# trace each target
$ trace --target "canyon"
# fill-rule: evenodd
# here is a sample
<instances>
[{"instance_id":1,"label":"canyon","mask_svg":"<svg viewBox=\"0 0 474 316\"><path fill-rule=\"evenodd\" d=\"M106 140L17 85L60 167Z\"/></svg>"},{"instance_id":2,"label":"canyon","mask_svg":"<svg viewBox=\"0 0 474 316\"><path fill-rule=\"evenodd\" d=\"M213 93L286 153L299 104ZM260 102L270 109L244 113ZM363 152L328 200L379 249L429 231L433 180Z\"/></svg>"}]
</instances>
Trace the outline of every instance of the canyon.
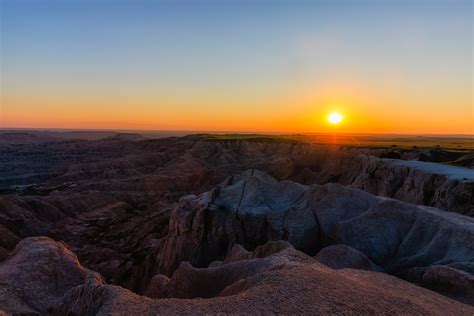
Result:
<instances>
[{"instance_id":1,"label":"canyon","mask_svg":"<svg viewBox=\"0 0 474 316\"><path fill-rule=\"evenodd\" d=\"M0 311L16 314L82 314L259 313L327 313L474 314L474 182L472 150L456 151L439 148L374 148L324 144L277 137L262 136L221 138L203 134L155 139L133 134L108 134L103 137L82 137L78 133L67 135L0 133L0 275Z\"/></svg>"}]
</instances>

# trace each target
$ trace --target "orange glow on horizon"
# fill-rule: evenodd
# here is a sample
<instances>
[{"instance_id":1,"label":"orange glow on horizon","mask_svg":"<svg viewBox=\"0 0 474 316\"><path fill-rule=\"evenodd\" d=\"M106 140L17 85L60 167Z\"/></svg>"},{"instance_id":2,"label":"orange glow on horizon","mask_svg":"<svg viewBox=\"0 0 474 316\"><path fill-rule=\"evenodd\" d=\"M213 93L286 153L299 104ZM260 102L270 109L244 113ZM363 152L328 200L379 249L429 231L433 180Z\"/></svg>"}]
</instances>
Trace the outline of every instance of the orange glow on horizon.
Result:
<instances>
[{"instance_id":1,"label":"orange glow on horizon","mask_svg":"<svg viewBox=\"0 0 474 316\"><path fill-rule=\"evenodd\" d=\"M133 1L122 1L112 8L97 1L75 1L79 4L70 6L69 1L0 1L4 15L1 23L0 128L40 128L248 132L265 133L382 133L405 134L474 134L474 111L472 57L472 10L470 2L427 4L413 5L408 1L395 1L396 5L351 4L314 1L296 4L242 6L236 3L232 5L197 5L190 1L148 1L150 5L137 4ZM344 116L338 124L331 124L326 117L334 111Z\"/></svg>"},{"instance_id":2,"label":"orange glow on horizon","mask_svg":"<svg viewBox=\"0 0 474 316\"><path fill-rule=\"evenodd\" d=\"M242 97L227 101L226 95L202 95L198 98L177 94L155 94L143 91L140 96L125 98L121 95L113 96L106 94L90 95L80 95L75 91L56 93L47 93L23 94L18 91L4 92L0 112L0 126L8 128L52 128L85 129L159 130L204 131L302 133L333 132L337 125L337 132L352 133L473 134L474 118L471 105L463 106L465 112L447 111L446 107L429 107L434 102L418 101L416 105L402 108L399 104L405 101L401 98L392 100L381 92L373 93L365 90L361 87L350 88L341 86L337 89L328 87L305 93L303 89L295 89L295 93L273 97L259 96L258 98ZM339 112L343 117L340 124L329 124L328 113Z\"/></svg>"}]
</instances>

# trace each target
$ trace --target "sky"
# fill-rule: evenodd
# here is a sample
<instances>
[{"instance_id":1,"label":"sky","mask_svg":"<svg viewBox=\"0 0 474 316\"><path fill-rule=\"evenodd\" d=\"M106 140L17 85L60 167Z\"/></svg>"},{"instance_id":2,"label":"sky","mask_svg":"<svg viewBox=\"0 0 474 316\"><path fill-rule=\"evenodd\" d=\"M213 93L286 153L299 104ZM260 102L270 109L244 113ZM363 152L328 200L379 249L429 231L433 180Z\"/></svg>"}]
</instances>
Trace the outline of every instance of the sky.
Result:
<instances>
[{"instance_id":1,"label":"sky","mask_svg":"<svg viewBox=\"0 0 474 316\"><path fill-rule=\"evenodd\" d=\"M347 0L304 1L276 0L223 0L219 1L181 0L0 0L0 68L0 128L53 128L214 131L303 133L320 132L451 134L474 134L473 73L473 2L469 0L387 0L383 1ZM327 117L330 112L340 112L344 118L338 126L328 124Z\"/></svg>"}]
</instances>

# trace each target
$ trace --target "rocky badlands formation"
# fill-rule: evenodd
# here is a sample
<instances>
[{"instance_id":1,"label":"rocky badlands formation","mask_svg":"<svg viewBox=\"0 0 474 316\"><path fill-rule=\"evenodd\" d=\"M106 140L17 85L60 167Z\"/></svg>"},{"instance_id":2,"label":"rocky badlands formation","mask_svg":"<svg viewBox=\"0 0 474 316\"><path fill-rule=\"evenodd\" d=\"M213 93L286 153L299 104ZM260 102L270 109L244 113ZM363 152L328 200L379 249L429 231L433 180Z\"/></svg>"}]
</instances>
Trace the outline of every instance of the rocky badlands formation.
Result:
<instances>
[{"instance_id":1,"label":"rocky badlands formation","mask_svg":"<svg viewBox=\"0 0 474 316\"><path fill-rule=\"evenodd\" d=\"M112 135L98 139L60 138L48 134L46 138L9 135L0 148L0 314L165 314L246 313L445 314L473 315L474 311L474 178L471 168L451 169L450 162L469 165L469 154L446 154L440 149L430 151L344 148L263 137L217 140L202 135L178 138L148 139L132 134ZM440 159L449 166L427 164Z\"/></svg>"},{"instance_id":2,"label":"rocky badlands formation","mask_svg":"<svg viewBox=\"0 0 474 316\"><path fill-rule=\"evenodd\" d=\"M238 244L247 249L253 249L270 241L285 240L299 250L334 268L356 267L360 269L386 272L419 284L429 283L429 287L441 287L444 283L442 270L466 279L459 283L459 288L452 286L453 294L467 300L474 296L472 285L474 270L474 219L437 209L414 205L387 198L378 197L362 191L333 184L306 186L288 181L279 182L267 175L253 169L237 176L231 177L212 190L197 196L185 196L171 215L169 233L164 239L158 255L158 272L171 276L183 260L197 267L206 267L216 260L224 260L231 246Z\"/></svg>"},{"instance_id":3,"label":"rocky badlands formation","mask_svg":"<svg viewBox=\"0 0 474 316\"><path fill-rule=\"evenodd\" d=\"M195 268L186 262L182 263L171 278L154 278L147 297L138 295L122 287L104 284L99 275L82 267L67 247L46 237L36 237L23 240L8 259L0 264L2 283L0 300L2 313L27 314L101 315L162 314L268 313L378 314L472 315L474 308L383 273L353 269L336 270L323 265L313 258L295 249L287 242L270 242L249 253L238 246L233 247L225 261L208 268Z\"/></svg>"}]
</instances>

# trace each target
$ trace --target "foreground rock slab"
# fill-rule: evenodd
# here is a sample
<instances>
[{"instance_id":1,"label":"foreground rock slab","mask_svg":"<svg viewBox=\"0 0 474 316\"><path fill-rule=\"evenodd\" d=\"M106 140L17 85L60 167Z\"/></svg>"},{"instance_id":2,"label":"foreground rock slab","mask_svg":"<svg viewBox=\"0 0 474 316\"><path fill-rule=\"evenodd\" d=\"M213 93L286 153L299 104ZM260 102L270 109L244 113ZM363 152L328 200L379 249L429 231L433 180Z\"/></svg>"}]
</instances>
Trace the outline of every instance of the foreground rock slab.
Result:
<instances>
[{"instance_id":1,"label":"foreground rock slab","mask_svg":"<svg viewBox=\"0 0 474 316\"><path fill-rule=\"evenodd\" d=\"M16 247L9 258L0 263L0 314L47 314L56 310L62 303L62 297L68 291L77 286L85 284L102 284L102 277L97 273L82 267L77 258L66 245L46 237L33 237L22 240Z\"/></svg>"},{"instance_id":2,"label":"foreground rock slab","mask_svg":"<svg viewBox=\"0 0 474 316\"><path fill-rule=\"evenodd\" d=\"M281 313L290 314L352 314L457 315L469 315L474 313L474 308L394 277L377 272L349 269L335 270L321 264L314 259L296 250L288 244L283 245L271 243L256 249L253 253L246 253L238 249L232 250L233 255L216 267L197 269L184 262L171 278L162 283L160 287L163 292L157 294L176 298L154 299L140 296L117 286L95 284L76 287L67 294L60 313L73 315L148 314L183 314L196 315L224 313L267 314ZM184 299L175 297L189 297Z\"/></svg>"},{"instance_id":3,"label":"foreground rock slab","mask_svg":"<svg viewBox=\"0 0 474 316\"><path fill-rule=\"evenodd\" d=\"M73 253L61 242L56 242L46 237L23 239L8 258L0 264L0 275L2 282L0 289L0 314L54 315L131 315L180 314L197 315L223 313L269 314L278 313L366 314L473 315L474 308L392 276L377 272L351 269L334 270L324 265L313 258L293 248L289 243L282 241L269 242L251 252L235 244L224 260L208 268L195 268L185 261L170 278L158 275L153 278L159 282L149 292L151 296L166 298L159 299L141 296L119 286L104 284L100 275L82 267Z\"/></svg>"}]
</instances>

